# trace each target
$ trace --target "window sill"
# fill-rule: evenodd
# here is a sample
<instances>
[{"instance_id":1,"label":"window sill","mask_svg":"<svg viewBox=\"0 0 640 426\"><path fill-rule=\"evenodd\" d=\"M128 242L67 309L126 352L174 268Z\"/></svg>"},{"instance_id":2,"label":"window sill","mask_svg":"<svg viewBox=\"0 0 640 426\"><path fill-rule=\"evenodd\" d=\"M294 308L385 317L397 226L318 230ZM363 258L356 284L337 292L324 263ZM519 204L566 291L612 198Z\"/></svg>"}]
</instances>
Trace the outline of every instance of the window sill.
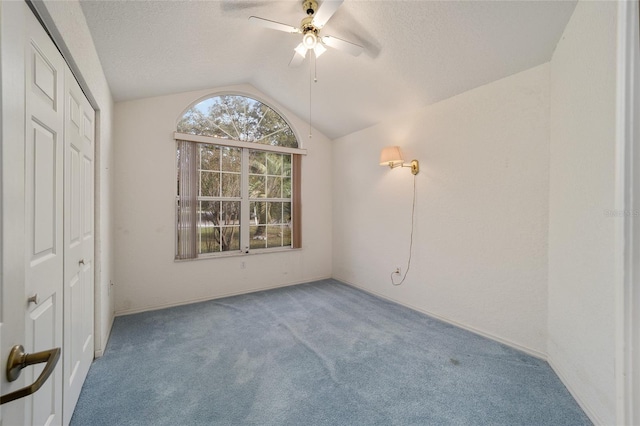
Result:
<instances>
[{"instance_id":1,"label":"window sill","mask_svg":"<svg viewBox=\"0 0 640 426\"><path fill-rule=\"evenodd\" d=\"M223 259L235 257L242 257L275 253L282 253L286 252L299 251L303 248L292 248L286 247L284 248L262 249L257 249L251 250L247 253L240 251L226 252L222 253L208 254L200 255L199 257L188 259L175 259L174 257L174 262L178 263L196 261L202 260L219 259Z\"/></svg>"}]
</instances>

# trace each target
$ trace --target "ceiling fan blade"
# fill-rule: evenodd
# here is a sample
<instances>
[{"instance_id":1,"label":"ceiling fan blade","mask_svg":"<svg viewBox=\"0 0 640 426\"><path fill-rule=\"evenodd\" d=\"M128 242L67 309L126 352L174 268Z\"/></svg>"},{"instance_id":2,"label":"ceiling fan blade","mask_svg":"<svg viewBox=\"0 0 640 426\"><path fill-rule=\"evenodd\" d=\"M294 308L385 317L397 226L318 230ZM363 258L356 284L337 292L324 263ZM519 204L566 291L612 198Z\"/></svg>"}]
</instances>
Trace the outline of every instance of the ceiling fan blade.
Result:
<instances>
[{"instance_id":1,"label":"ceiling fan blade","mask_svg":"<svg viewBox=\"0 0 640 426\"><path fill-rule=\"evenodd\" d=\"M341 5L344 0L324 0L316 12L312 21L313 25L318 28L322 28L333 15Z\"/></svg>"},{"instance_id":2,"label":"ceiling fan blade","mask_svg":"<svg viewBox=\"0 0 640 426\"><path fill-rule=\"evenodd\" d=\"M285 24L270 20L254 16L251 16L247 19L253 24L261 26L267 28L286 32L291 33L299 33L300 31L298 28Z\"/></svg>"},{"instance_id":3,"label":"ceiling fan blade","mask_svg":"<svg viewBox=\"0 0 640 426\"><path fill-rule=\"evenodd\" d=\"M306 49L302 43L300 43L296 48L294 52L294 55L289 64L289 67L298 67L303 62L306 57L306 54L307 50ZM305 56L301 56L298 52L299 51L304 51L305 55Z\"/></svg>"},{"instance_id":4,"label":"ceiling fan blade","mask_svg":"<svg viewBox=\"0 0 640 426\"><path fill-rule=\"evenodd\" d=\"M343 51L350 54L354 56L358 56L363 52L364 48L362 46L331 36L322 36L322 41L325 45L333 48L339 50Z\"/></svg>"}]
</instances>

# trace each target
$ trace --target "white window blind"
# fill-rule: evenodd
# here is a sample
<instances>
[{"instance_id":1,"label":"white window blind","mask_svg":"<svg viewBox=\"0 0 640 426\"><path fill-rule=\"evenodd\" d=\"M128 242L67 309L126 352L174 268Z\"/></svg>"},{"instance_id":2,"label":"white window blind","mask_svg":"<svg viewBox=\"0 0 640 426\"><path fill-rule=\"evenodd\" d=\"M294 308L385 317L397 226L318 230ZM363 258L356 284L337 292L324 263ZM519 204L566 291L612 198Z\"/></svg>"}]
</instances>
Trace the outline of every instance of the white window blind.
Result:
<instances>
[{"instance_id":1,"label":"white window blind","mask_svg":"<svg viewBox=\"0 0 640 426\"><path fill-rule=\"evenodd\" d=\"M197 219L197 208L198 182L195 165L198 163L196 144L186 141L178 140L178 187L177 210L177 253L176 257L179 259L188 259L197 257L197 242L195 237L196 233Z\"/></svg>"}]
</instances>

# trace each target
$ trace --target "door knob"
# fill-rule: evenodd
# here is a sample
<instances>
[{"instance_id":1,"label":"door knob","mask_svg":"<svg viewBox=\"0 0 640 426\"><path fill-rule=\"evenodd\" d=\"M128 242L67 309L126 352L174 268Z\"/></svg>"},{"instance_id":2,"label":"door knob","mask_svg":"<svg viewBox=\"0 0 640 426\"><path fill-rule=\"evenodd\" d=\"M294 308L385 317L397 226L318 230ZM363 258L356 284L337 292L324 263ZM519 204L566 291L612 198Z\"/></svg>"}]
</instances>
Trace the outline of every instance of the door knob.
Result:
<instances>
[{"instance_id":1,"label":"door knob","mask_svg":"<svg viewBox=\"0 0 640 426\"><path fill-rule=\"evenodd\" d=\"M37 293L35 293L35 294L29 297L28 298L27 300L28 304L34 303L36 305L40 304L39 303L39 298Z\"/></svg>"},{"instance_id":2,"label":"door knob","mask_svg":"<svg viewBox=\"0 0 640 426\"><path fill-rule=\"evenodd\" d=\"M84 265L85 263L84 259L80 259L78 263L80 265Z\"/></svg>"},{"instance_id":3,"label":"door knob","mask_svg":"<svg viewBox=\"0 0 640 426\"><path fill-rule=\"evenodd\" d=\"M60 357L61 349L57 348L31 354L26 354L22 345L17 345L12 348L8 359L6 370L7 380L10 382L15 381L19 376L22 369L30 365L47 362L44 369L34 383L28 386L0 397L0 405L4 404L35 393L46 381L53 372Z\"/></svg>"}]
</instances>

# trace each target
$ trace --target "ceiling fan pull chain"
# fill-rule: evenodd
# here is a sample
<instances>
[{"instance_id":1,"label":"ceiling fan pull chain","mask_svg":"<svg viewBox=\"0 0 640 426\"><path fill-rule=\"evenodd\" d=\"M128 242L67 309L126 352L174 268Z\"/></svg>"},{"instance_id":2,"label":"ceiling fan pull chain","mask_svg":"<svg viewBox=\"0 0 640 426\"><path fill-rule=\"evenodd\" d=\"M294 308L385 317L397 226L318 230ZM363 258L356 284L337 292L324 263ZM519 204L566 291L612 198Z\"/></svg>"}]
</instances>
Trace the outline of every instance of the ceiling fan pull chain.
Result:
<instances>
[{"instance_id":1,"label":"ceiling fan pull chain","mask_svg":"<svg viewBox=\"0 0 640 426\"><path fill-rule=\"evenodd\" d=\"M313 55L314 61L314 82L317 83L317 56L314 51Z\"/></svg>"}]
</instances>

